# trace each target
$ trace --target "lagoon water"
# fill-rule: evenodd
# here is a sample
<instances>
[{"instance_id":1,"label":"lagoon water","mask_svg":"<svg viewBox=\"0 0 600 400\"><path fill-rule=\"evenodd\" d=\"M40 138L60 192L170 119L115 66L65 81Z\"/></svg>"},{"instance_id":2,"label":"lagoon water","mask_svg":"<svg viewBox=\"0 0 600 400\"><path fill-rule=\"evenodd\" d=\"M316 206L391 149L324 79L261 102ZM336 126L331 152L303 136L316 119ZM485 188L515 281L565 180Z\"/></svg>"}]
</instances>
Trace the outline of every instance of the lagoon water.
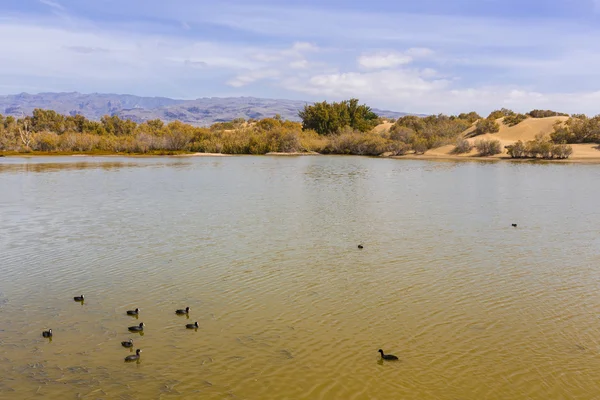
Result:
<instances>
[{"instance_id":1,"label":"lagoon water","mask_svg":"<svg viewBox=\"0 0 600 400\"><path fill-rule=\"evenodd\" d=\"M183 398L229 399L599 399L600 390L600 165L414 161L353 157L242 157L180 158L58 157L0 158L0 398L90 399ZM143 350L140 363L125 364L123 358L131 352L119 343L130 338ZM398 355L401 361L381 363L377 349ZM145 322L145 335L128 333L127 326ZM191 306L190 319L174 315L174 309ZM141 308L139 319L125 315L126 309ZM40 336L47 327L54 331L52 342ZM185 323L199 322L199 330L185 330ZM83 305L71 298L84 293Z\"/></svg>"}]
</instances>

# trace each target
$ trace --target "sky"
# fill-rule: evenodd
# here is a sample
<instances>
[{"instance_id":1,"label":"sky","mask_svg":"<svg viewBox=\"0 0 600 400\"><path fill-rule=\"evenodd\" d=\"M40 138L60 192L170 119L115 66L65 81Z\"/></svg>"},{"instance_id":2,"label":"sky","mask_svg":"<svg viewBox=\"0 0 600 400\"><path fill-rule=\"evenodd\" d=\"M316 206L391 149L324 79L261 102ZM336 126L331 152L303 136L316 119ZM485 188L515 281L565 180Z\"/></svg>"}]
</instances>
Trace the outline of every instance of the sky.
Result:
<instances>
[{"instance_id":1,"label":"sky","mask_svg":"<svg viewBox=\"0 0 600 400\"><path fill-rule=\"evenodd\" d=\"M418 113L488 112L505 106L521 113L536 108L594 115L600 113L600 0L301 0L0 0L0 10L0 94L52 92L117 93L190 99L205 97L249 96L317 101L338 101L354 97L375 108Z\"/></svg>"}]
</instances>

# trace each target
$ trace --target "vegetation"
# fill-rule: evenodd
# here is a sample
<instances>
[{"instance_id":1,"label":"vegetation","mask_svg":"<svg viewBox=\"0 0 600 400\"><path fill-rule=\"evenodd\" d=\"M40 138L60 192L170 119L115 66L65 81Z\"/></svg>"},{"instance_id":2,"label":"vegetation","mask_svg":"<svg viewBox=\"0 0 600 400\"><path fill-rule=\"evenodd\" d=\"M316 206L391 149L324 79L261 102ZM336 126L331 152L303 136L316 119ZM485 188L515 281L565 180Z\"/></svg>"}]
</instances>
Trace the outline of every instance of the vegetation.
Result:
<instances>
[{"instance_id":1,"label":"vegetation","mask_svg":"<svg viewBox=\"0 0 600 400\"><path fill-rule=\"evenodd\" d=\"M482 118L479 114L473 111L472 112L459 114L457 117L450 117L452 118L464 120L472 124L473 123Z\"/></svg>"},{"instance_id":2,"label":"vegetation","mask_svg":"<svg viewBox=\"0 0 600 400\"><path fill-rule=\"evenodd\" d=\"M503 122L503 124L510 127L515 126L517 125L529 117L525 114L515 113L514 114L504 117Z\"/></svg>"},{"instance_id":3,"label":"vegetation","mask_svg":"<svg viewBox=\"0 0 600 400\"><path fill-rule=\"evenodd\" d=\"M384 120L373 113L367 105L359 105L357 98L337 103L324 102L305 107L299 114L303 119L301 123L288 121L278 115L260 120L246 120L239 118L225 122L218 122L207 128L194 126L177 121L166 124L160 120L152 120L142 123L122 119L117 116L104 116L98 121L89 120L81 115L62 115L50 110L35 109L31 116L18 118L0 115L0 153L38 152L62 154L72 152L96 153L173 154L190 152L236 154L264 154L272 152L315 152L329 154L386 155L401 155L411 152L421 154L432 148L448 144L455 144L454 154L469 153L473 146L463 137L463 133L475 124L473 135L498 132L499 126L494 117L504 117L504 124L512 126L528 117L506 109L496 110L483 120L475 111L456 115L404 116L395 121L389 131L373 131L373 127ZM572 152L571 143L600 143L600 116L589 118L584 115L573 115L568 120L556 124L550 137L539 137L526 143L518 142L506 148L512 158L534 157L539 158L568 158ZM495 140L478 140L475 144L479 155L486 156L501 153L500 141ZM527 114L533 118L561 114L546 110L534 110Z\"/></svg>"},{"instance_id":4,"label":"vegetation","mask_svg":"<svg viewBox=\"0 0 600 400\"><path fill-rule=\"evenodd\" d=\"M502 152L501 145L500 141L492 139L479 139L475 142L475 146L478 151L480 156L491 156L496 154L500 154Z\"/></svg>"},{"instance_id":5,"label":"vegetation","mask_svg":"<svg viewBox=\"0 0 600 400\"><path fill-rule=\"evenodd\" d=\"M526 114L533 118L543 118L557 116L568 116L568 114L564 113L562 113L550 110L541 110L535 109Z\"/></svg>"},{"instance_id":6,"label":"vegetation","mask_svg":"<svg viewBox=\"0 0 600 400\"><path fill-rule=\"evenodd\" d=\"M306 105L298 114L302 121L302 127L306 130L313 130L322 135L330 135L340 133L342 129L349 128L362 132L367 132L373 129L379 122L379 118L367 105L358 105L358 99L352 99L338 103L327 103L326 101L312 105Z\"/></svg>"},{"instance_id":7,"label":"vegetation","mask_svg":"<svg viewBox=\"0 0 600 400\"><path fill-rule=\"evenodd\" d=\"M537 134L535 139L525 143L519 141L512 145L506 147L509 155L513 158L538 158L550 159L554 158L561 159L567 159L572 153L572 147L566 144L555 144L546 136L542 134Z\"/></svg>"},{"instance_id":8,"label":"vegetation","mask_svg":"<svg viewBox=\"0 0 600 400\"><path fill-rule=\"evenodd\" d=\"M488 118L480 120L477 122L475 130L472 135L474 136L480 135L488 133L495 133L499 131L499 124L495 120L488 117Z\"/></svg>"},{"instance_id":9,"label":"vegetation","mask_svg":"<svg viewBox=\"0 0 600 400\"><path fill-rule=\"evenodd\" d=\"M472 146L468 140L464 139L458 139L455 145L455 147L452 151L453 154L462 154L470 152L473 146Z\"/></svg>"},{"instance_id":10,"label":"vegetation","mask_svg":"<svg viewBox=\"0 0 600 400\"><path fill-rule=\"evenodd\" d=\"M411 147L417 153L422 153L429 149L452 143L472 124L472 119L476 113L471 113L467 114L461 114L462 118L459 116L448 116L441 114L424 117L412 116L405 116L397 120L390 130L390 137L394 140L400 141Z\"/></svg>"},{"instance_id":11,"label":"vegetation","mask_svg":"<svg viewBox=\"0 0 600 400\"><path fill-rule=\"evenodd\" d=\"M507 117L511 116L515 114L514 111L504 108L503 108L499 110L495 110L491 112L487 119L495 120L500 118Z\"/></svg>"},{"instance_id":12,"label":"vegetation","mask_svg":"<svg viewBox=\"0 0 600 400\"><path fill-rule=\"evenodd\" d=\"M554 130L551 134L551 138L554 143L600 143L600 115L590 118L584 115L574 115L563 123L557 122L554 127Z\"/></svg>"}]
</instances>

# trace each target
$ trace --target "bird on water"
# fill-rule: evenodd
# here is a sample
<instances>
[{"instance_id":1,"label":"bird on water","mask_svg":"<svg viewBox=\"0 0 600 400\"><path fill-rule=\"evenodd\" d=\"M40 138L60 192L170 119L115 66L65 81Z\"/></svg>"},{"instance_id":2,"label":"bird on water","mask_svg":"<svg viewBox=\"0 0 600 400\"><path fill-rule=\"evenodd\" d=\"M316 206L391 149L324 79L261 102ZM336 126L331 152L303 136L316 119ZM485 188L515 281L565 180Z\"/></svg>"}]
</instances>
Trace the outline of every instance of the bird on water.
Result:
<instances>
[{"instance_id":1,"label":"bird on water","mask_svg":"<svg viewBox=\"0 0 600 400\"><path fill-rule=\"evenodd\" d=\"M515 228L518 226L516 225L518 224L514 223L513 222L512 227L516 227Z\"/></svg>"},{"instance_id":2,"label":"bird on water","mask_svg":"<svg viewBox=\"0 0 600 400\"><path fill-rule=\"evenodd\" d=\"M359 249L363 249L365 247L361 244L359 244L358 247Z\"/></svg>"},{"instance_id":3,"label":"bird on water","mask_svg":"<svg viewBox=\"0 0 600 400\"><path fill-rule=\"evenodd\" d=\"M44 331L42 332L42 336L46 338L51 338L53 336L52 331L52 329L47 330L49 331Z\"/></svg>"},{"instance_id":4,"label":"bird on water","mask_svg":"<svg viewBox=\"0 0 600 400\"><path fill-rule=\"evenodd\" d=\"M137 308L134 310L130 310L126 311L126 314L129 315L138 315L140 310L141 309Z\"/></svg>"},{"instance_id":5,"label":"bird on water","mask_svg":"<svg viewBox=\"0 0 600 400\"><path fill-rule=\"evenodd\" d=\"M132 326L127 329L130 331L135 332L139 332L143 331L145 325L142 321L140 324L136 326Z\"/></svg>"},{"instance_id":6,"label":"bird on water","mask_svg":"<svg viewBox=\"0 0 600 400\"><path fill-rule=\"evenodd\" d=\"M125 341L121 342L122 346L128 348L134 347L133 346L133 340L131 339L127 340L129 341Z\"/></svg>"},{"instance_id":7,"label":"bird on water","mask_svg":"<svg viewBox=\"0 0 600 400\"><path fill-rule=\"evenodd\" d=\"M394 355L388 354L384 354L384 353L382 349L379 349L378 352L381 353L381 358L385 360L393 361L394 360L398 360L398 357Z\"/></svg>"},{"instance_id":8,"label":"bird on water","mask_svg":"<svg viewBox=\"0 0 600 400\"><path fill-rule=\"evenodd\" d=\"M80 295L82 296L76 296L74 297L74 301L83 302L84 300L84 295Z\"/></svg>"},{"instance_id":9,"label":"bird on water","mask_svg":"<svg viewBox=\"0 0 600 400\"><path fill-rule=\"evenodd\" d=\"M176 314L181 315L189 314L190 307L186 307L185 309L180 309L176 310Z\"/></svg>"},{"instance_id":10,"label":"bird on water","mask_svg":"<svg viewBox=\"0 0 600 400\"><path fill-rule=\"evenodd\" d=\"M125 356L125 361L127 362L139 360L140 358L140 354L142 351L141 349L137 349L135 355L130 355L126 357Z\"/></svg>"},{"instance_id":11,"label":"bird on water","mask_svg":"<svg viewBox=\"0 0 600 400\"><path fill-rule=\"evenodd\" d=\"M186 328L189 329L197 329L199 327L198 322L193 323L195 324L186 324Z\"/></svg>"}]
</instances>

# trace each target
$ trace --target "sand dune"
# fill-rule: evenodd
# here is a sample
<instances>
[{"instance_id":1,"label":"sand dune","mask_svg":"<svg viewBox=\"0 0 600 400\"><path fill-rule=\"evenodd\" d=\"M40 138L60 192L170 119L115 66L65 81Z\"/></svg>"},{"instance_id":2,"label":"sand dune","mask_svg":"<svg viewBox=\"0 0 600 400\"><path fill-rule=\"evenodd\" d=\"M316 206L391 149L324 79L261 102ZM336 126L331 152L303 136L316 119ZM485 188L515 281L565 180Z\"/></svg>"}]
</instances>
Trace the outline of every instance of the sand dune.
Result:
<instances>
[{"instance_id":1,"label":"sand dune","mask_svg":"<svg viewBox=\"0 0 600 400\"><path fill-rule=\"evenodd\" d=\"M500 127L499 132L491 134L480 135L475 137L470 137L475 128L475 124L463 133L463 137L473 144L476 140L483 139L493 139L501 141L503 153L488 158L504 158L508 157L506 150L504 146L510 145L519 140L526 142L535 139L535 136L541 133L548 135L553 132L555 123L566 121L569 117L559 116L558 117L536 118L528 118L515 126L511 127L504 125L501 118L497 120ZM573 153L569 160L578 160L587 161L598 160L600 163L600 146L593 144L572 144ZM413 157L430 158L468 158L477 156L477 152L474 148L470 153L467 153L458 155L452 154L455 145L446 145L441 147L428 150L424 155ZM374 128L374 132L382 133L388 131L393 124L389 123L381 124Z\"/></svg>"},{"instance_id":2,"label":"sand dune","mask_svg":"<svg viewBox=\"0 0 600 400\"><path fill-rule=\"evenodd\" d=\"M390 129L394 124L394 123L389 122L385 122L378 125L374 128L372 130L373 133L377 133L380 134L388 132Z\"/></svg>"}]
</instances>

